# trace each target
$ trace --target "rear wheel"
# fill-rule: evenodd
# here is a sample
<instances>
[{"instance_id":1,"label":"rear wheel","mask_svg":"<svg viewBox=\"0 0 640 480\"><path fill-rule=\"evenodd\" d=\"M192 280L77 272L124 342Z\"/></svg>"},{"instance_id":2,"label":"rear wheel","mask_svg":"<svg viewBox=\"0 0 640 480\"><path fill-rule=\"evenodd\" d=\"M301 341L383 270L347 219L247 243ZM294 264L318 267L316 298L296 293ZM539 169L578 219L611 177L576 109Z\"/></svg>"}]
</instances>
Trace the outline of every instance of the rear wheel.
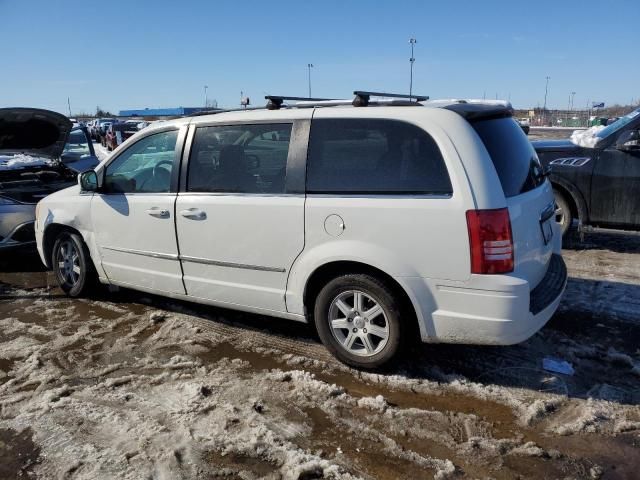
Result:
<instances>
[{"instance_id":1,"label":"rear wheel","mask_svg":"<svg viewBox=\"0 0 640 480\"><path fill-rule=\"evenodd\" d=\"M573 221L573 219L571 207L568 201L564 195L558 191L554 189L555 203L555 215L556 221L560 226L563 237L567 235L571 228Z\"/></svg>"},{"instance_id":2,"label":"rear wheel","mask_svg":"<svg viewBox=\"0 0 640 480\"><path fill-rule=\"evenodd\" d=\"M61 289L68 295L72 297L78 297L86 294L96 285L96 273L87 248L81 237L78 234L70 232L62 232L57 236L52 252L52 264L56 279Z\"/></svg>"},{"instance_id":3,"label":"rear wheel","mask_svg":"<svg viewBox=\"0 0 640 480\"><path fill-rule=\"evenodd\" d=\"M401 308L391 289L383 282L373 276L362 274L351 274L338 277L330 281L319 293L315 303L314 320L320 338L330 352L344 363L359 368L376 368L392 360L399 351L402 337Z\"/></svg>"}]
</instances>

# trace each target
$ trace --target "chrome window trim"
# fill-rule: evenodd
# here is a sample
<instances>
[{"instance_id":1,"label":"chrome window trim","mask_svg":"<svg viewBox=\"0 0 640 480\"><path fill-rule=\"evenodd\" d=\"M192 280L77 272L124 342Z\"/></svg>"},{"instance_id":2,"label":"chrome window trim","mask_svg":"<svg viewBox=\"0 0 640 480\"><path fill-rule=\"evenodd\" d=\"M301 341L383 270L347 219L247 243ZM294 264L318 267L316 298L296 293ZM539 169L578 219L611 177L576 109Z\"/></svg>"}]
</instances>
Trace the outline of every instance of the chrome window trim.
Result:
<instances>
[{"instance_id":1,"label":"chrome window trim","mask_svg":"<svg viewBox=\"0 0 640 480\"><path fill-rule=\"evenodd\" d=\"M223 192L179 192L178 195L181 196L208 197L208 196L217 197L227 197L231 196L236 197L291 197L304 198L305 196L304 194L296 193L245 193Z\"/></svg>"},{"instance_id":2,"label":"chrome window trim","mask_svg":"<svg viewBox=\"0 0 640 480\"><path fill-rule=\"evenodd\" d=\"M452 198L454 194L417 194L397 192L396 192L386 194L382 193L373 193L369 194L363 193L358 194L356 193L352 194L348 193L307 193L306 197L327 198L356 198L379 199L439 199L448 200Z\"/></svg>"}]
</instances>

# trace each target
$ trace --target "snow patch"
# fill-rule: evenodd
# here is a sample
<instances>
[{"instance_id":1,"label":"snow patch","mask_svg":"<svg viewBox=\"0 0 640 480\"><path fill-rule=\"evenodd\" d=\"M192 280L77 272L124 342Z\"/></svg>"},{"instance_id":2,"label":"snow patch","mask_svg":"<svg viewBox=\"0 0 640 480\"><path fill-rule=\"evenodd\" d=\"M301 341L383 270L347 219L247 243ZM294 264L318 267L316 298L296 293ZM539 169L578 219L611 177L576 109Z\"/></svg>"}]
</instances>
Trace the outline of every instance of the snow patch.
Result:
<instances>
[{"instance_id":1,"label":"snow patch","mask_svg":"<svg viewBox=\"0 0 640 480\"><path fill-rule=\"evenodd\" d=\"M601 139L595 135L599 132L606 127L599 125L600 126L595 126L585 130L577 130L573 132L570 138L571 142L579 146L587 148L594 148Z\"/></svg>"},{"instance_id":2,"label":"snow patch","mask_svg":"<svg viewBox=\"0 0 640 480\"><path fill-rule=\"evenodd\" d=\"M54 164L54 161L49 159L22 154L17 154L13 155L0 155L0 170L7 170L40 166L50 165Z\"/></svg>"}]
</instances>

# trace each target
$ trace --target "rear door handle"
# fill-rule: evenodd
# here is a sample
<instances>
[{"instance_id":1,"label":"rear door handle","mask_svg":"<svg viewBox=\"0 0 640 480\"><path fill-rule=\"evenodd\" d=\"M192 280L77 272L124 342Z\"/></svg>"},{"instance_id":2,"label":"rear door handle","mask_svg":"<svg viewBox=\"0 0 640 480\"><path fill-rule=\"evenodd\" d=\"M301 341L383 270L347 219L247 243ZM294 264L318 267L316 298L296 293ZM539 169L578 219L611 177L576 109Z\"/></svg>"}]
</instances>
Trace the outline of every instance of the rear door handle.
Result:
<instances>
[{"instance_id":1,"label":"rear door handle","mask_svg":"<svg viewBox=\"0 0 640 480\"><path fill-rule=\"evenodd\" d=\"M146 213L152 216L159 218L168 218L170 214L168 210L164 209L161 209L157 207L153 207L147 210L146 209Z\"/></svg>"},{"instance_id":2,"label":"rear door handle","mask_svg":"<svg viewBox=\"0 0 640 480\"><path fill-rule=\"evenodd\" d=\"M201 220L206 219L206 212L203 211L197 208L191 208L180 211L180 213L183 217L196 220Z\"/></svg>"}]
</instances>

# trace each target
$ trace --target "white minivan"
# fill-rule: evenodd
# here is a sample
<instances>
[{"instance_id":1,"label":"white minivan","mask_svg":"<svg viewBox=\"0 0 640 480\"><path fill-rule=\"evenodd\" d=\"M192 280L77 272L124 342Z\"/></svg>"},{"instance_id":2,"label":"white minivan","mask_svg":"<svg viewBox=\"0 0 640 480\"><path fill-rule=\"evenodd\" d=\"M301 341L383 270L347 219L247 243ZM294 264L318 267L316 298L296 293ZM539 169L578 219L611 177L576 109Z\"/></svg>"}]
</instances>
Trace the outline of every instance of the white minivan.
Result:
<instances>
[{"instance_id":1,"label":"white minivan","mask_svg":"<svg viewBox=\"0 0 640 480\"><path fill-rule=\"evenodd\" d=\"M418 336L425 342L507 345L522 342L539 330L556 311L567 280L551 187L533 149L508 106L461 101L423 102L401 100L370 101L367 92L359 92L355 102L307 102L285 105L282 97L270 97L269 108L202 115L154 124L133 136L94 170L80 174L79 185L48 196L37 205L36 242L43 262L54 271L61 288L70 296L83 296L96 281L180 299L313 323L323 343L339 360L356 367L378 368L401 351L404 342Z\"/></svg>"}]
</instances>

